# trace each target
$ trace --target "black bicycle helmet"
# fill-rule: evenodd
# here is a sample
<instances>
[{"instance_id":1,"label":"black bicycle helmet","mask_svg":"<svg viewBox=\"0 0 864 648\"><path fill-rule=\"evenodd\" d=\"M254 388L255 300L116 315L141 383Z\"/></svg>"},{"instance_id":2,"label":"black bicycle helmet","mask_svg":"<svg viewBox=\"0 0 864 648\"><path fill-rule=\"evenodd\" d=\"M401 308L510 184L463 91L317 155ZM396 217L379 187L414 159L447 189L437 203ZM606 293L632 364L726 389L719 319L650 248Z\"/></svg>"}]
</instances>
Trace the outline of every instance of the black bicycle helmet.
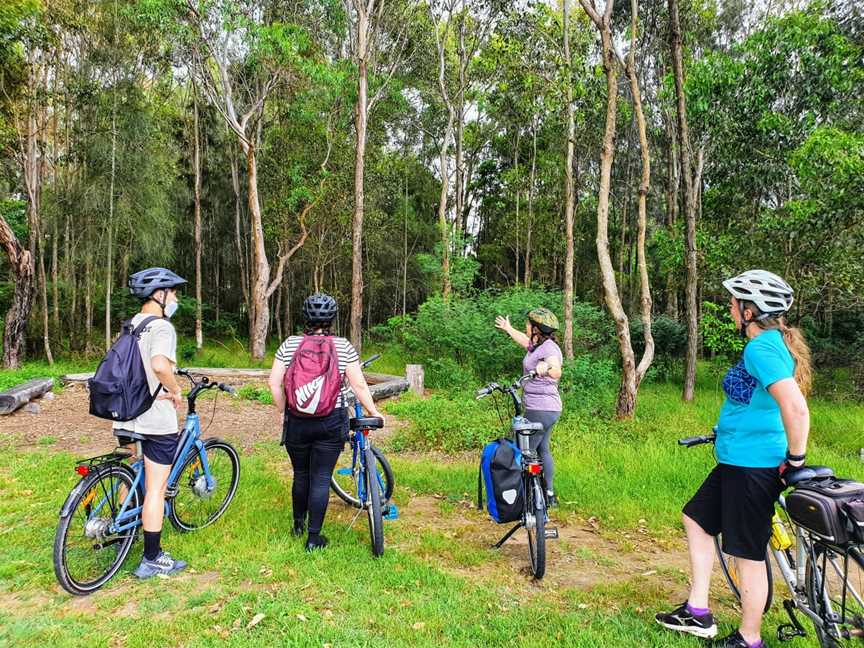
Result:
<instances>
[{"instance_id":1,"label":"black bicycle helmet","mask_svg":"<svg viewBox=\"0 0 864 648\"><path fill-rule=\"evenodd\" d=\"M165 268L157 267L153 267L135 273L130 276L128 282L128 287L131 294L142 300L148 300L156 290L174 288L186 284L187 281L172 271Z\"/></svg>"},{"instance_id":2,"label":"black bicycle helmet","mask_svg":"<svg viewBox=\"0 0 864 648\"><path fill-rule=\"evenodd\" d=\"M332 296L322 293L317 293L310 296L304 301L303 308L303 314L306 321L311 324L319 324L332 322L336 317L338 310L338 306L335 300Z\"/></svg>"}]
</instances>

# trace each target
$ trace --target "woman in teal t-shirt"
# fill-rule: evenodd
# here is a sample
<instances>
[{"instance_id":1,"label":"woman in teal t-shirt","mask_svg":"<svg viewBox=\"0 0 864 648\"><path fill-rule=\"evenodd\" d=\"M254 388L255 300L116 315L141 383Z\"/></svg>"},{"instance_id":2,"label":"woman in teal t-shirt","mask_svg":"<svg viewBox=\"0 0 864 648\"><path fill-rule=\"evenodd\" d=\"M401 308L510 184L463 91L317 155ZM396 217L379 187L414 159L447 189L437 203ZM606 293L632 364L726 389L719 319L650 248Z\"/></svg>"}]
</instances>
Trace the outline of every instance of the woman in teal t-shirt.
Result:
<instances>
[{"instance_id":1,"label":"woman in teal t-shirt","mask_svg":"<svg viewBox=\"0 0 864 648\"><path fill-rule=\"evenodd\" d=\"M793 301L793 290L781 277L763 270L752 270L722 282L731 295L730 313L740 333L748 339L741 361L729 370L722 383L726 397L715 429L717 465L684 508L683 519L687 534L692 576L688 600L672 612L656 614L656 620L665 628L706 638L716 637L717 627L707 602L714 557L714 536L722 533L723 552L737 558L742 594L742 618L738 630L710 645L728 648L760 648L764 645L760 637L761 620L768 589L765 561L775 503L784 487L781 476L787 468L803 466L809 429L809 413L805 397L811 384L810 352L800 330L788 326L784 318Z\"/></svg>"}]
</instances>

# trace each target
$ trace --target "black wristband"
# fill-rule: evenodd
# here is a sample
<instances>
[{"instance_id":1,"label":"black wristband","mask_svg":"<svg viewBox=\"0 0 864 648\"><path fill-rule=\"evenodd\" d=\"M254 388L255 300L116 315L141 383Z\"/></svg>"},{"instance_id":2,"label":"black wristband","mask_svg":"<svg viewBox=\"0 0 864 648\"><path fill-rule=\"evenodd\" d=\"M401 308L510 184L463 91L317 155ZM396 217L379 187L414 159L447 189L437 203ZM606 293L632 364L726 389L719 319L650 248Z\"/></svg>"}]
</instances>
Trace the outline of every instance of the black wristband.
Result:
<instances>
[{"instance_id":1,"label":"black wristband","mask_svg":"<svg viewBox=\"0 0 864 648\"><path fill-rule=\"evenodd\" d=\"M792 455L787 449L786 456L786 461L804 461L806 457L806 452L799 455Z\"/></svg>"}]
</instances>

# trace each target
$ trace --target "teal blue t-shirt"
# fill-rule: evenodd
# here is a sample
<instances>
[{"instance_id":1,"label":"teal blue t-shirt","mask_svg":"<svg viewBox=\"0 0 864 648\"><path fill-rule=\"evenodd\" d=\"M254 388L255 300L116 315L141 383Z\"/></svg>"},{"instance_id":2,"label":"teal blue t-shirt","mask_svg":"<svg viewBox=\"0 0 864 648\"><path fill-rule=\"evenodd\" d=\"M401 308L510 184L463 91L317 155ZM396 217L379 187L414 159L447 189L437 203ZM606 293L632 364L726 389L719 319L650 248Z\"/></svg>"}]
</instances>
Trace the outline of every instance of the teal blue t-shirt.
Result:
<instances>
[{"instance_id":1,"label":"teal blue t-shirt","mask_svg":"<svg viewBox=\"0 0 864 648\"><path fill-rule=\"evenodd\" d=\"M723 385L727 397L722 407L716 427L716 452L718 462L735 466L768 468L779 466L784 459L787 449L787 440L779 406L767 390L771 385L783 379L794 377L794 361L786 346L780 330L768 330L749 341L745 347L742 361L728 372Z\"/></svg>"}]
</instances>

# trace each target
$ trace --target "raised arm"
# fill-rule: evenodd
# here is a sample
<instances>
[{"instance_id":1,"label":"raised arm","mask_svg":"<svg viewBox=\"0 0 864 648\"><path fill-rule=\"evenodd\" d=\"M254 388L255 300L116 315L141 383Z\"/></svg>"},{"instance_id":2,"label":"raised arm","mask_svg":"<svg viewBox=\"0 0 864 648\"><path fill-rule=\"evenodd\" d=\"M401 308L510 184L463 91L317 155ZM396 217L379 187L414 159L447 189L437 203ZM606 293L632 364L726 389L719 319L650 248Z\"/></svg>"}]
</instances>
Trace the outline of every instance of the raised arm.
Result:
<instances>
[{"instance_id":1,"label":"raised arm","mask_svg":"<svg viewBox=\"0 0 864 648\"><path fill-rule=\"evenodd\" d=\"M495 326L506 333L519 345L526 349L530 346L530 341L527 335L523 332L516 330L511 324L508 316L504 317L496 316Z\"/></svg>"}]
</instances>

